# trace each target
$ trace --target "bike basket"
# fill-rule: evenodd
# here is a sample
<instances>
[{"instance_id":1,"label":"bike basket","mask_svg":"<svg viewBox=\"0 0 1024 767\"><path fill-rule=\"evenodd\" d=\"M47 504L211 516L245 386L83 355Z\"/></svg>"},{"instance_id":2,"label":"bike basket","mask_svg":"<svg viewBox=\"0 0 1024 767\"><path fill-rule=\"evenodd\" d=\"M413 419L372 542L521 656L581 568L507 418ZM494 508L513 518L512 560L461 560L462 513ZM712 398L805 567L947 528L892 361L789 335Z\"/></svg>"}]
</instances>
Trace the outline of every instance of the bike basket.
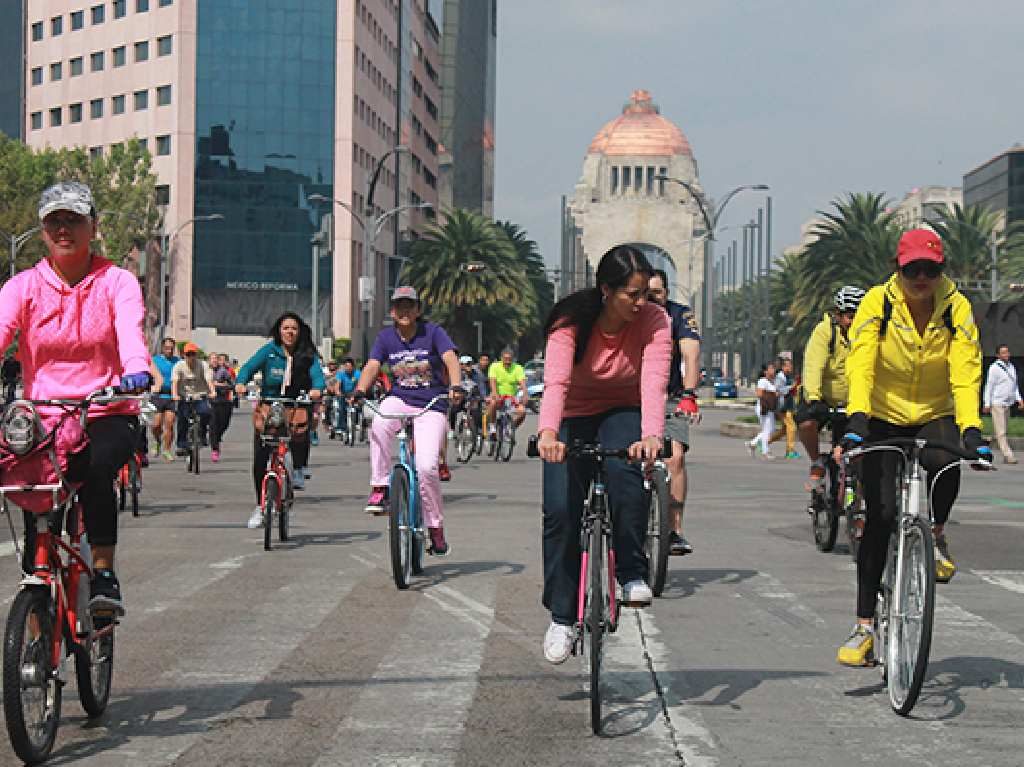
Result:
<instances>
[{"instance_id":1,"label":"bike basket","mask_svg":"<svg viewBox=\"0 0 1024 767\"><path fill-rule=\"evenodd\" d=\"M40 416L31 405L26 403L12 406L21 411L13 417L32 420L30 426L23 420L14 423L11 428L0 430L0 485L15 486L64 484L57 497L58 503L66 502L87 476L89 464L89 445L88 438L76 414L68 412ZM47 513L53 506L53 495L49 492L27 490L8 493L7 498L28 512ZM31 445L26 451L21 440L27 431L31 431ZM4 418L5 427L11 417L9 412Z\"/></svg>"}]
</instances>

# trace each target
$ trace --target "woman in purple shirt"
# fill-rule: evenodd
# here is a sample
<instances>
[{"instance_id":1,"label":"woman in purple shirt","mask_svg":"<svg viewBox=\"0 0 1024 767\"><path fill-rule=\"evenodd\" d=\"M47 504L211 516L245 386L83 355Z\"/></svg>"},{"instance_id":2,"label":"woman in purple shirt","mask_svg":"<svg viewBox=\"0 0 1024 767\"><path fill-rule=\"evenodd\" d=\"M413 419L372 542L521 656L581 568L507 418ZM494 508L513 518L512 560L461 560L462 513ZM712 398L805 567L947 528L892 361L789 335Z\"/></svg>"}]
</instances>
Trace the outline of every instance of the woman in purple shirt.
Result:
<instances>
[{"instance_id":1,"label":"woman in purple shirt","mask_svg":"<svg viewBox=\"0 0 1024 767\"><path fill-rule=\"evenodd\" d=\"M434 323L421 320L421 307L416 289L408 286L397 287L391 297L390 315L395 323L379 332L353 393L357 397L364 396L376 379L383 363L389 365L393 380L390 395L380 403L381 411L390 414L416 413L437 396L447 394L452 400L461 395L461 389L446 382L460 382L460 367L454 345L444 330ZM450 552L443 531L443 508L439 474L438 457L447 429L447 402L441 401L414 421L415 458L424 515L430 535L429 554L444 556ZM391 444L401 425L397 419L374 418L371 429L371 491L366 507L366 512L376 514L385 512L388 477L392 463Z\"/></svg>"}]
</instances>

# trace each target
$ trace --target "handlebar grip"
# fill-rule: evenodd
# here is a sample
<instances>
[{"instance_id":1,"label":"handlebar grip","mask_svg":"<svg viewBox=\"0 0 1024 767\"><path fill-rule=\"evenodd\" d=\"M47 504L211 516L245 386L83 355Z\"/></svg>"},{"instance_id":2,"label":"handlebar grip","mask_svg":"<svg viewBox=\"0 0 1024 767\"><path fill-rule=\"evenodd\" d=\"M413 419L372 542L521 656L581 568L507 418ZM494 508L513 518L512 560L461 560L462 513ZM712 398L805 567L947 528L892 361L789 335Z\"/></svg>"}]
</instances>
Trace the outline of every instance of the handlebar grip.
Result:
<instances>
[{"instance_id":1,"label":"handlebar grip","mask_svg":"<svg viewBox=\"0 0 1024 767\"><path fill-rule=\"evenodd\" d=\"M528 457L535 458L539 457L538 442L538 437L536 435L529 437L527 448L527 453Z\"/></svg>"}]
</instances>

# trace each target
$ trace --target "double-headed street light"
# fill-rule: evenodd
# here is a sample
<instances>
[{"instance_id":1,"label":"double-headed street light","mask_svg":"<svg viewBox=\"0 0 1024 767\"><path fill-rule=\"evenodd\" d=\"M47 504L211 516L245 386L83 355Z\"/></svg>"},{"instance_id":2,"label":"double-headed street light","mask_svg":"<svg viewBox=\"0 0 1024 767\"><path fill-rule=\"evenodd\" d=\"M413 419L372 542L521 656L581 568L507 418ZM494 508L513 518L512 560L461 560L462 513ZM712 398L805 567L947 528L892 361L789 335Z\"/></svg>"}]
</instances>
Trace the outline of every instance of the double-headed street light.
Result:
<instances>
[{"instance_id":1,"label":"double-headed street light","mask_svg":"<svg viewBox=\"0 0 1024 767\"><path fill-rule=\"evenodd\" d=\"M224 215L217 213L196 216L185 221L169 233L165 230L162 235L160 261L160 340L166 336L168 298L167 294L168 282L167 278L169 254L169 248L179 233L190 224L197 222L224 220Z\"/></svg>"}]
</instances>

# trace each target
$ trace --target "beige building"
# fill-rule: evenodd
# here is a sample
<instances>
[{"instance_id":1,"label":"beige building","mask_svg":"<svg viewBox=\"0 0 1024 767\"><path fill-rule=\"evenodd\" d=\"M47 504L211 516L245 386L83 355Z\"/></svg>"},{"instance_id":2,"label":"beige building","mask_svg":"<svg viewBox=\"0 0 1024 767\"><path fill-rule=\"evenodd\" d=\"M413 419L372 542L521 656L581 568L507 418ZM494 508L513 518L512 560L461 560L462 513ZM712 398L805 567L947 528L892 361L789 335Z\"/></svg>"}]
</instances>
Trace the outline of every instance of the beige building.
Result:
<instances>
[{"instance_id":1,"label":"beige building","mask_svg":"<svg viewBox=\"0 0 1024 767\"><path fill-rule=\"evenodd\" d=\"M691 195L678 184L658 180L663 175L680 179L702 194L696 163L689 143L681 130L661 114L647 91L637 89L618 116L607 123L595 136L588 149L570 207L587 261L594 270L602 255L613 246L635 243L645 251L655 267L664 268L670 275L672 299L696 305L703 280L703 229L699 210Z\"/></svg>"},{"instance_id":2,"label":"beige building","mask_svg":"<svg viewBox=\"0 0 1024 767\"><path fill-rule=\"evenodd\" d=\"M902 200L891 209L894 219L902 229L917 228L939 219L944 212L956 205L963 205L963 190L959 187L925 186L914 188L904 196Z\"/></svg>"},{"instance_id":3,"label":"beige building","mask_svg":"<svg viewBox=\"0 0 1024 767\"><path fill-rule=\"evenodd\" d=\"M387 255L396 253L400 231L421 227L423 212L388 218L376 242L377 264L366 263L362 232L342 203L368 219L406 203L436 202L440 52L438 28L422 0L306 0L293 11L259 3L240 15L233 4L190 0L34 0L26 5L25 140L34 147L82 146L99 155L134 136L144 142L153 156L165 234L169 237L167 331L242 355L259 343L271 319L286 308L312 319L312 237L324 213L333 212L332 257L321 262L319 318L327 336L354 338L373 333L382 315L380 299L367 329L358 293L359 275L375 274L375 296L382 296L389 280ZM385 156L374 190L373 211L367 210L368 179ZM340 201L328 207L307 202L312 193ZM387 152L402 141L411 150L401 159ZM223 220L192 221L215 214Z\"/></svg>"}]
</instances>

